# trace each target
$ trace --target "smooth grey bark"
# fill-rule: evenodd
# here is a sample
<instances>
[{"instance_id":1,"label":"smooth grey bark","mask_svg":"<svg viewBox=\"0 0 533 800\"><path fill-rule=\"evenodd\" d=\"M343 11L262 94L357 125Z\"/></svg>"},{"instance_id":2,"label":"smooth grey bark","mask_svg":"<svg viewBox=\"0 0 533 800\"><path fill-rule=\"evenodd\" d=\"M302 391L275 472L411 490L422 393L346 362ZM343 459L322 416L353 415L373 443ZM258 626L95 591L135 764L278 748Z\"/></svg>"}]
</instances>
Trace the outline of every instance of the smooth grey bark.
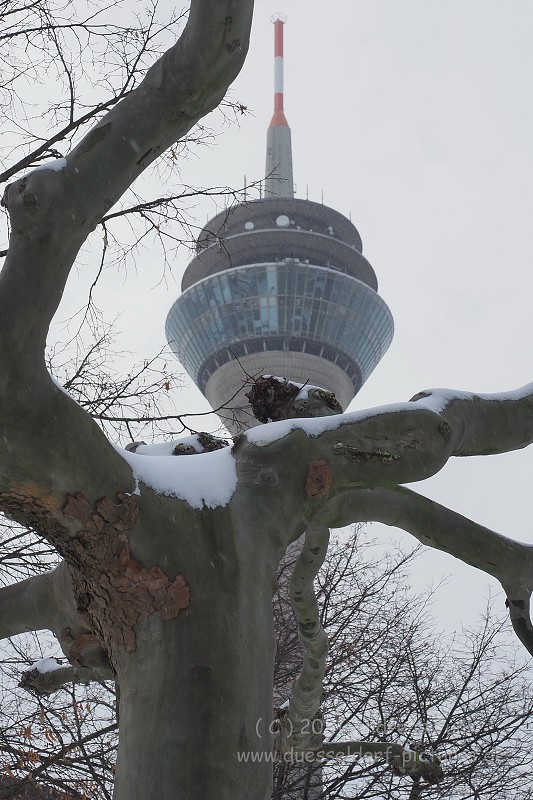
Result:
<instances>
[{"instance_id":1,"label":"smooth grey bark","mask_svg":"<svg viewBox=\"0 0 533 800\"><path fill-rule=\"evenodd\" d=\"M437 518L440 540L421 528L417 515L420 503L398 485L424 479L442 469L449 457L501 452L529 445L533 438L533 386L513 396L424 393L416 402L328 420L306 432L306 423L276 423L266 444L252 433L239 437L232 450L238 477L235 493L226 507L195 509L176 497L159 496L142 482L137 495L131 467L86 414L48 377L43 356L47 330L80 247L96 224L146 166L219 102L246 55L252 9L252 0L193 0L188 24L180 40L148 72L144 82L101 121L68 156L65 169L36 171L8 186L3 199L12 223L9 252L0 276L0 509L15 520L39 529L66 560L59 573L0 591L0 632L5 636L44 625L57 633L74 667L93 657L116 676L120 687L120 742L115 798L179 798L190 800L266 800L270 793L271 764L241 759L238 754L269 753L274 645L270 602L278 563L288 545L307 530L372 519L387 520L489 572L495 568L479 544L489 540L496 556L506 554L498 578L513 589L512 604L530 591L529 565L524 569L523 546L499 544L473 523L454 535L446 530L446 513L435 506L423 518L430 524ZM63 579L65 604L58 607L56 590ZM390 509L371 501L378 496Z\"/></svg>"},{"instance_id":2,"label":"smooth grey bark","mask_svg":"<svg viewBox=\"0 0 533 800\"><path fill-rule=\"evenodd\" d=\"M272 751L268 730L271 715L274 644L271 602L276 570L283 548L279 536L254 536L254 514L247 506L246 490L236 496L232 508L210 510L200 514L170 498L153 498L150 524L151 542L145 536L136 548L144 563L154 558L154 549L170 574L179 569L187 578L192 602L176 618L163 622L156 613L136 626L136 651L119 650L115 663L120 690L120 735L116 797L131 797L132 786L139 797L244 798L269 796L271 765L267 759L260 763L239 761L239 755Z\"/></svg>"},{"instance_id":3,"label":"smooth grey bark","mask_svg":"<svg viewBox=\"0 0 533 800\"><path fill-rule=\"evenodd\" d=\"M313 583L326 556L330 533L328 528L311 528L306 531L303 546L292 572L289 587L289 600L298 624L299 638L303 651L303 662L300 674L294 682L287 712L280 720L277 748L283 752L289 752L292 748L308 750L321 745L323 740L323 729L322 722L318 715L320 707L328 646L328 639L320 620L320 613L314 590Z\"/></svg>"}]
</instances>

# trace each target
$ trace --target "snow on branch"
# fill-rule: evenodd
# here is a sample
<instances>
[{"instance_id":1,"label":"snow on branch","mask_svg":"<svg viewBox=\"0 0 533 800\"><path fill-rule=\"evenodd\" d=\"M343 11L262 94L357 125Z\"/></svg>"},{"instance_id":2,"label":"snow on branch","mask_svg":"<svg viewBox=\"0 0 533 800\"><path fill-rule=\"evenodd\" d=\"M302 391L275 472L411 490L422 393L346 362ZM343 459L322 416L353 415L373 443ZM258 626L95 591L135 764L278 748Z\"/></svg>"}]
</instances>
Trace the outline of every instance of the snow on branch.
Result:
<instances>
[{"instance_id":1,"label":"snow on branch","mask_svg":"<svg viewBox=\"0 0 533 800\"><path fill-rule=\"evenodd\" d=\"M101 676L95 674L90 667L74 667L69 664L63 665L52 658L46 658L38 662L22 673L19 686L40 696L46 696L52 694L64 686L71 683L86 683L101 680Z\"/></svg>"}]
</instances>

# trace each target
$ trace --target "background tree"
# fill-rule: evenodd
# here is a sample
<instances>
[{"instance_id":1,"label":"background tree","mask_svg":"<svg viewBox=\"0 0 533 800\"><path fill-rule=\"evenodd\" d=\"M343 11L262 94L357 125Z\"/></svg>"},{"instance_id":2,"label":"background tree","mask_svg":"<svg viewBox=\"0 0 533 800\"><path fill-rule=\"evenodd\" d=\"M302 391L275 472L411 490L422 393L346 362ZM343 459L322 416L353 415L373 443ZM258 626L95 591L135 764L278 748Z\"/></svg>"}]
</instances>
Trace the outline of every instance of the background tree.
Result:
<instances>
[{"instance_id":1,"label":"background tree","mask_svg":"<svg viewBox=\"0 0 533 800\"><path fill-rule=\"evenodd\" d=\"M529 664L509 641L506 620L497 620L490 606L477 628L457 632L453 639L439 631L432 619L432 593L416 596L409 587L409 570L418 553L386 552L361 528L353 530L350 537L340 536L332 542L317 581L317 596L330 645L324 681L323 710L326 739L399 740L408 746L436 752L444 766L444 781L434 786L417 779L409 782L385 768L383 760L344 760L323 769L321 765L291 766L279 760L275 767L273 799L306 800L313 798L387 798L398 800L433 798L492 800L501 797L523 800L531 796L532 733L533 697ZM274 605L278 647L275 672L275 697L281 706L301 667L301 648L287 617L289 610L282 574ZM292 567L289 561L283 565L285 573Z\"/></svg>"},{"instance_id":2,"label":"background tree","mask_svg":"<svg viewBox=\"0 0 533 800\"><path fill-rule=\"evenodd\" d=\"M435 759L397 742L333 742L325 751L321 737L305 729L319 714L325 642L311 583L326 554L327 528L369 518L400 525L422 540L449 551L498 578L507 592L514 626L526 645L532 647L528 606L532 577L529 551L402 487L440 471L449 457L502 452L526 446L531 440L532 387L510 395L483 396L448 393L423 394L404 406L321 421L283 423L266 434L255 432L240 437L235 446L183 459L170 457L184 452L172 442L165 456L143 445L132 455L113 448L86 414L49 378L44 361L45 336L71 267L84 240L143 170L221 100L247 52L251 3L196 1L180 41L150 68L140 85L122 100L64 158L9 185L3 199L11 220L10 246L0 280L0 400L1 406L0 503L6 514L40 530L65 559L55 571L0 590L2 636L45 627L55 632L72 667L97 680L115 676L120 687L120 738L115 797L173 795L177 790L190 797L266 797L270 791L270 767L258 724L270 716L273 653L270 596L277 565L286 547L306 530L306 543L293 574L291 597L303 636L305 662L286 713L280 720L277 745L283 753L308 755L314 760L348 751L384 756L406 775L436 780L441 772ZM331 414L330 397L314 390L289 402L283 417ZM253 762L238 755L253 752L266 756ZM169 760L163 749L170 748L177 758Z\"/></svg>"},{"instance_id":3,"label":"background tree","mask_svg":"<svg viewBox=\"0 0 533 800\"><path fill-rule=\"evenodd\" d=\"M8 165L0 173L0 182L4 183L51 158L60 158L109 110L138 86L147 68L164 53L184 26L186 14L177 12L158 0L148 3L119 1L108 7L96 2L65 2L61 0L39 0L29 3L5 0L0 5L0 62L2 66L0 85L0 108L4 121L3 136L0 145L0 161ZM106 266L132 266L140 249L148 245L165 264L180 244L192 245L196 224L189 210L199 196L222 198L229 203L255 191L253 184L239 191L229 187L195 187L184 185L178 174L178 164L193 148L213 142L216 130L199 125L160 157L156 170L157 184L165 186L165 191L153 197L144 178L138 180L135 190L129 189L116 207L99 221L98 232L101 243L101 256L94 284ZM247 108L227 98L220 103L222 120L242 115ZM0 245L0 257L8 254ZM89 311L98 318L98 312L90 307ZM8 239L7 224L2 238Z\"/></svg>"}]
</instances>

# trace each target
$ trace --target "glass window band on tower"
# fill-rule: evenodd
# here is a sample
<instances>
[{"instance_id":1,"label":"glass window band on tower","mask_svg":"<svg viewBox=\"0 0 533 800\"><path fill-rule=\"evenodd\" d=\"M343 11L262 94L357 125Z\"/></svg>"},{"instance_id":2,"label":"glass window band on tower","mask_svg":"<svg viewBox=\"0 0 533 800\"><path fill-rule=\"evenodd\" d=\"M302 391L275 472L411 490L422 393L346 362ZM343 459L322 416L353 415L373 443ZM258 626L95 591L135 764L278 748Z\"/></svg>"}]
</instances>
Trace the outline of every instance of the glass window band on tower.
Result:
<instances>
[{"instance_id":1,"label":"glass window band on tower","mask_svg":"<svg viewBox=\"0 0 533 800\"><path fill-rule=\"evenodd\" d=\"M166 321L166 334L172 350L202 391L210 376L225 362L250 352L282 350L311 353L338 365L351 379L356 393L378 363L390 344L393 333L392 317L386 304L374 290L360 280L338 271L311 264L279 262L248 265L226 270L199 281L184 292L172 306Z\"/></svg>"}]
</instances>

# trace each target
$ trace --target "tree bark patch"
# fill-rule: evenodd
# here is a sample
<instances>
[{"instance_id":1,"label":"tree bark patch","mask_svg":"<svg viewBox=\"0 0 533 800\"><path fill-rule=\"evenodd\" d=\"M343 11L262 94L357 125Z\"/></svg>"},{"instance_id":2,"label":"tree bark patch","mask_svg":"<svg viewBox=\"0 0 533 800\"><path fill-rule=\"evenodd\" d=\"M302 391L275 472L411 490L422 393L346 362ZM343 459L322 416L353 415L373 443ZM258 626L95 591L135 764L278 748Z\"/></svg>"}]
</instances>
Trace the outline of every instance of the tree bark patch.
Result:
<instances>
[{"instance_id":1,"label":"tree bark patch","mask_svg":"<svg viewBox=\"0 0 533 800\"><path fill-rule=\"evenodd\" d=\"M327 461L323 460L310 461L305 489L307 496L314 499L326 496L329 492L332 485L331 470Z\"/></svg>"},{"instance_id":2,"label":"tree bark patch","mask_svg":"<svg viewBox=\"0 0 533 800\"><path fill-rule=\"evenodd\" d=\"M70 557L79 612L87 617L89 627L96 631L111 659L113 651L117 646L134 653L136 646L134 625L156 613L164 620L175 618L189 603L189 589L182 575L178 575L172 581L157 564L149 569L131 556L126 533L135 526L139 515L139 498L135 495L117 494L118 504L106 496L92 505L83 494L68 495L63 511L65 515L81 522L84 528L69 544Z\"/></svg>"}]
</instances>

